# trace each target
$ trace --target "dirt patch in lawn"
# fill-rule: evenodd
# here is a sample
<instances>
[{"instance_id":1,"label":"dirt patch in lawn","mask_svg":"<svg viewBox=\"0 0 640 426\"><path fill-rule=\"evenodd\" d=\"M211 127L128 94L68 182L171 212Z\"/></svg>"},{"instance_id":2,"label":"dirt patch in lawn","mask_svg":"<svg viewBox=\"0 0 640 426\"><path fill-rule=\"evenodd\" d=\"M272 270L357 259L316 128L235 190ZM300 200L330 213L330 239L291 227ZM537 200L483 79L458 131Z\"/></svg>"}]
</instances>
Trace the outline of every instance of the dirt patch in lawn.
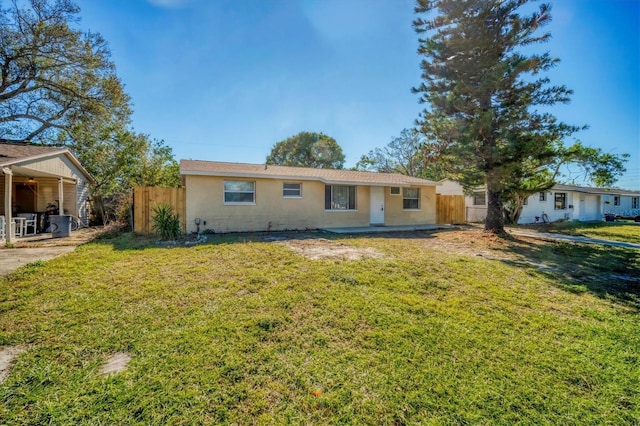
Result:
<instances>
[{"instance_id":1,"label":"dirt patch in lawn","mask_svg":"<svg viewBox=\"0 0 640 426\"><path fill-rule=\"evenodd\" d=\"M361 248L342 243L320 238L321 239L304 239L279 241L279 243L284 245L299 254L307 258L314 260L326 259L349 260L358 260L366 258L381 258L385 256L373 248Z\"/></svg>"},{"instance_id":2,"label":"dirt patch in lawn","mask_svg":"<svg viewBox=\"0 0 640 426\"><path fill-rule=\"evenodd\" d=\"M539 240L520 236L503 238L474 227L463 229L434 232L430 231L398 232L383 234L365 234L356 238L402 238L419 239L424 248L442 251L452 254L481 257L493 260L512 260L519 258L533 247L540 247L545 243ZM367 258L383 258L387 255L371 247L356 247L342 242L321 238L307 238L298 236L290 238L284 236L280 238L271 237L267 241L272 241L286 246L292 250L310 259L316 260L323 259L356 260Z\"/></svg>"},{"instance_id":3,"label":"dirt patch in lawn","mask_svg":"<svg viewBox=\"0 0 640 426\"><path fill-rule=\"evenodd\" d=\"M4 347L0 352L0 383L4 382L8 376L10 372L13 365L14 360L19 354L27 349L27 346L23 345L17 345L19 346Z\"/></svg>"},{"instance_id":4,"label":"dirt patch in lawn","mask_svg":"<svg viewBox=\"0 0 640 426\"><path fill-rule=\"evenodd\" d=\"M131 357L128 353L124 352L118 352L113 354L106 359L105 362L101 368L99 373L102 375L106 375L117 374L121 372L126 370Z\"/></svg>"},{"instance_id":5,"label":"dirt patch in lawn","mask_svg":"<svg viewBox=\"0 0 640 426\"><path fill-rule=\"evenodd\" d=\"M483 258L489 260L505 261L527 265L534 266L540 269L549 269L549 265L532 254L536 253L543 254L548 243L538 239L521 236L511 236L501 237L491 233L484 232L480 227L469 226L459 229L440 231L423 231L400 233L390 233L386 235L368 235L367 238L402 238L418 240L420 246L428 250L443 252L450 255L471 256Z\"/></svg>"},{"instance_id":6,"label":"dirt patch in lawn","mask_svg":"<svg viewBox=\"0 0 640 426\"><path fill-rule=\"evenodd\" d=\"M501 237L474 227L470 229L432 234L432 238L424 238L423 243L426 248L442 251L452 254L480 257L489 260L505 261L528 266L532 266L538 269L548 271L557 270L559 265L554 262L549 263L550 249L548 242L535 238L523 236L511 236Z\"/></svg>"},{"instance_id":7,"label":"dirt patch in lawn","mask_svg":"<svg viewBox=\"0 0 640 426\"><path fill-rule=\"evenodd\" d=\"M424 247L443 251L454 254L475 256L498 260L513 259L517 257L523 252L532 248L532 246L541 246L543 242L532 238L516 237L500 237L492 233L488 233L476 228L462 230L445 232L433 233L423 235L422 243Z\"/></svg>"}]
</instances>

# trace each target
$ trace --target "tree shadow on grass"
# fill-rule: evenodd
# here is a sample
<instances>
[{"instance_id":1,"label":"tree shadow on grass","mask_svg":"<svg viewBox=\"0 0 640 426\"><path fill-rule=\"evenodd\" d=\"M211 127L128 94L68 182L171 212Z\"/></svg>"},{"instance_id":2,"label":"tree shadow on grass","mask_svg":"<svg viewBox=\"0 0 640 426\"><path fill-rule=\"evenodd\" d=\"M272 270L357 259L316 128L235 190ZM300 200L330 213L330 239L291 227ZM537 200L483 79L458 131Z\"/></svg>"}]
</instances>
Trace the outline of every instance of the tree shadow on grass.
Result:
<instances>
[{"instance_id":1,"label":"tree shadow on grass","mask_svg":"<svg viewBox=\"0 0 640 426\"><path fill-rule=\"evenodd\" d=\"M500 242L489 248L492 252L503 253L497 257L501 262L517 268L544 275L560 289L574 293L588 292L597 296L640 312L640 250L602 245L567 242L531 241L508 234L502 237L493 237ZM393 238L414 239L437 238L438 236L462 230L453 228L425 231L387 233L363 235L364 238Z\"/></svg>"},{"instance_id":2,"label":"tree shadow on grass","mask_svg":"<svg viewBox=\"0 0 640 426\"><path fill-rule=\"evenodd\" d=\"M510 255L502 262L521 268L525 268L543 274L559 288L574 293L587 292L623 305L640 312L640 250L606 246L602 245L559 242L531 243L515 238L514 243L501 250Z\"/></svg>"}]
</instances>

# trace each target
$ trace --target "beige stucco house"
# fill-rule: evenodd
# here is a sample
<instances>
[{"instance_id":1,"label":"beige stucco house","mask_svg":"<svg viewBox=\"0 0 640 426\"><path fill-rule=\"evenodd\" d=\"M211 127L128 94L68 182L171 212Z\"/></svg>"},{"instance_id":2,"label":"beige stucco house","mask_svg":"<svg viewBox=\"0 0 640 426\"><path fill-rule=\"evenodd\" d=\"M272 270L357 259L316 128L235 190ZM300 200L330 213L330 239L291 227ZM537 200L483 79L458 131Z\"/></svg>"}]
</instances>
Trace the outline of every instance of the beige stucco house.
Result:
<instances>
[{"instance_id":1,"label":"beige stucco house","mask_svg":"<svg viewBox=\"0 0 640 426\"><path fill-rule=\"evenodd\" d=\"M357 171L321 169L207 161L181 160L180 169L186 191L186 229L188 233L207 230L218 232L233 232L283 230L298 230L345 227L419 225L436 223L436 182L397 174L363 172Z\"/></svg>"},{"instance_id":2,"label":"beige stucco house","mask_svg":"<svg viewBox=\"0 0 640 426\"><path fill-rule=\"evenodd\" d=\"M10 227L14 226L15 218L27 214L32 215L36 224L29 232L41 232L39 225L40 216L52 203L60 206L59 213L77 217L79 225L88 224L90 185L94 180L68 149L20 144L0 143L0 190L3 196L0 206L0 221L5 227L0 233L1 239L11 240L13 235L19 235Z\"/></svg>"}]
</instances>

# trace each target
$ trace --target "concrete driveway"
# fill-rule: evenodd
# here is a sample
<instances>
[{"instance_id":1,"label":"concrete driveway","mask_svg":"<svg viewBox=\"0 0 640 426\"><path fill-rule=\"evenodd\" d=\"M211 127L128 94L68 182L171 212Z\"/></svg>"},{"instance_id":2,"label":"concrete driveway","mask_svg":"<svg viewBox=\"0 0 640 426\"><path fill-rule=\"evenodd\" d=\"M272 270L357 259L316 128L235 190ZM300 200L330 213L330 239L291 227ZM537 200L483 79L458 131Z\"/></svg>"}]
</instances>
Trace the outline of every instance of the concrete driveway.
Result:
<instances>
[{"instance_id":1,"label":"concrete driveway","mask_svg":"<svg viewBox=\"0 0 640 426\"><path fill-rule=\"evenodd\" d=\"M34 261L41 260L45 261L70 252L75 250L75 246L58 246L54 247L22 248L4 248L0 249L0 276L5 276L12 272L21 266Z\"/></svg>"},{"instance_id":2,"label":"concrete driveway","mask_svg":"<svg viewBox=\"0 0 640 426\"><path fill-rule=\"evenodd\" d=\"M576 243L595 244L636 249L640 249L640 244L616 241L595 238L580 236L575 236L556 233L528 232L530 231L515 230L512 229L508 231L514 235L529 237L550 241L567 241Z\"/></svg>"},{"instance_id":3,"label":"concrete driveway","mask_svg":"<svg viewBox=\"0 0 640 426\"><path fill-rule=\"evenodd\" d=\"M65 238L52 238L51 234L38 234L37 236L18 239L15 243L15 247L11 248L4 247L4 242L0 240L0 276L4 276L14 271L19 267L31 262L39 260L46 261L59 256L73 251L77 246L89 242L110 229L103 227L93 227L91 228L83 228L72 232L70 236Z\"/></svg>"}]
</instances>

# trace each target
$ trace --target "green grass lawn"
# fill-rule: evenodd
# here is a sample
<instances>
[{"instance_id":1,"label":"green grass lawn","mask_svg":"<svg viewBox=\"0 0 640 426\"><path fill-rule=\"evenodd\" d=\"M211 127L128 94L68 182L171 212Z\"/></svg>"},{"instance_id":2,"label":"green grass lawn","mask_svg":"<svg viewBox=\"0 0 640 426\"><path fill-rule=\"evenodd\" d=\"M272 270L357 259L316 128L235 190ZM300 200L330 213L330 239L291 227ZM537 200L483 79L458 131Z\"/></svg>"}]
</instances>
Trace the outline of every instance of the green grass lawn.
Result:
<instances>
[{"instance_id":1,"label":"green grass lawn","mask_svg":"<svg viewBox=\"0 0 640 426\"><path fill-rule=\"evenodd\" d=\"M555 232L573 235L577 235L595 238L634 243L640 243L640 224L633 222L583 222L574 221L570 222L565 222L545 224L542 230L545 232Z\"/></svg>"},{"instance_id":2,"label":"green grass lawn","mask_svg":"<svg viewBox=\"0 0 640 426\"><path fill-rule=\"evenodd\" d=\"M351 260L328 259L310 260L281 243L250 236L213 237L210 243L189 247L158 247L123 234L79 247L75 252L48 262L29 265L0 280L0 346L27 345L6 381L0 385L0 424L361 424L384 425L419 424L640 424L640 250L522 241L490 242L474 255L483 233L472 234L470 241L451 240L438 249L437 233L336 239L326 243L376 251L382 256ZM123 351L133 356L127 370L114 376L100 376L99 369L106 356Z\"/></svg>"}]
</instances>

